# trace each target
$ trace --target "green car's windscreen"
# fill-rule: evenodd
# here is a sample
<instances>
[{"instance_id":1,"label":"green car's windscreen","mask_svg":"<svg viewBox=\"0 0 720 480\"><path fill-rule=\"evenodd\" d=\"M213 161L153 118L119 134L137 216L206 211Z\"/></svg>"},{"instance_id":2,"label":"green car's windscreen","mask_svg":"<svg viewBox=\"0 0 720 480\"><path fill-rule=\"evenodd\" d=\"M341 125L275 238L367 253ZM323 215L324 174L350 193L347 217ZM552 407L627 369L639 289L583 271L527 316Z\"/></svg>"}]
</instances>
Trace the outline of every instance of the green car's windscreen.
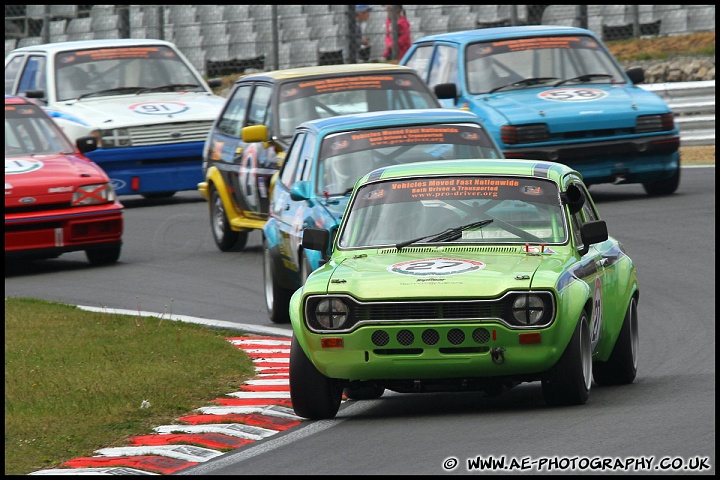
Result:
<instances>
[{"instance_id":1,"label":"green car's windscreen","mask_svg":"<svg viewBox=\"0 0 720 480\"><path fill-rule=\"evenodd\" d=\"M529 177L456 175L452 176L422 177L372 183L361 187L347 210L347 220L340 234L339 248L391 245L426 236L421 242L433 242L433 237L447 230L490 219L485 225L462 230L455 239L442 241L473 243L511 243L558 244L567 242L567 231L557 185L552 181Z\"/></svg>"}]
</instances>

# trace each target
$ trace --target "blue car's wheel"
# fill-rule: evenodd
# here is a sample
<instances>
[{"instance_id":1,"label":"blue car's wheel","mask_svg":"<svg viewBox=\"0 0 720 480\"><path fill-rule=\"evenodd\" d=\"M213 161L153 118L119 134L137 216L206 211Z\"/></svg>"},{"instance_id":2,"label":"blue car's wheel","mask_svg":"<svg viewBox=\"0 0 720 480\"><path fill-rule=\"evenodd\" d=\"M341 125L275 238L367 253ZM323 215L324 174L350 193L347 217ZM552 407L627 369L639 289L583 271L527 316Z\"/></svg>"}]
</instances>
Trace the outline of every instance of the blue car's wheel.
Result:
<instances>
[{"instance_id":1,"label":"blue car's wheel","mask_svg":"<svg viewBox=\"0 0 720 480\"><path fill-rule=\"evenodd\" d=\"M274 323L287 323L290 321L289 312L289 305L292 291L282 287L277 283L274 272L274 268L271 251L266 242L263 246L263 278L266 307L269 319Z\"/></svg>"},{"instance_id":2,"label":"blue car's wheel","mask_svg":"<svg viewBox=\"0 0 720 480\"><path fill-rule=\"evenodd\" d=\"M292 405L295 413L299 416L314 420L334 418L338 411L342 399L343 387L338 381L327 377L321 374L306 355L295 336L293 336L291 347L289 375L290 392Z\"/></svg>"},{"instance_id":3,"label":"blue car's wheel","mask_svg":"<svg viewBox=\"0 0 720 480\"><path fill-rule=\"evenodd\" d=\"M654 196L669 195L675 192L679 186L680 178L680 167L678 166L677 171L669 179L648 183L644 183L643 186L646 192L650 195Z\"/></svg>"}]
</instances>

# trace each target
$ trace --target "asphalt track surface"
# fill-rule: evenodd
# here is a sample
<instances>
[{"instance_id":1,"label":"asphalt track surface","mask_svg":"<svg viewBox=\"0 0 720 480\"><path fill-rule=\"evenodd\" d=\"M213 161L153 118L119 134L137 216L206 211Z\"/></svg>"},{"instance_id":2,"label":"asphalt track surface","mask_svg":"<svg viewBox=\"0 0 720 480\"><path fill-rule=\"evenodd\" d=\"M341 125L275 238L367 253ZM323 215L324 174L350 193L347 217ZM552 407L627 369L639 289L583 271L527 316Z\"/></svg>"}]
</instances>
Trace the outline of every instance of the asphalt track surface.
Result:
<instances>
[{"instance_id":1,"label":"asphalt track surface","mask_svg":"<svg viewBox=\"0 0 720 480\"><path fill-rule=\"evenodd\" d=\"M124 250L118 265L92 269L80 252L21 268L6 266L6 295L41 298L98 309L111 309L217 325L240 330L235 344L252 354L259 370L257 379L207 406L206 412L191 412L174 426L160 426L155 433L131 441L125 450L98 451L94 457L69 460L63 471L41 471L36 474L323 474L430 474L482 472L466 462L480 455L524 459L622 459L635 462L635 468L613 469L613 473L715 473L715 168L683 168L680 190L672 197L648 198L639 185L598 185L590 190L613 235L620 239L637 265L641 288L641 354L638 378L633 385L619 388L593 388L590 402L581 408L546 409L537 385L520 386L496 399L485 399L471 393L402 395L388 392L380 399L366 402L346 401L335 420L310 422L293 418L282 365L289 329L269 323L263 307L260 237L253 232L246 251L219 253L209 235L207 207L192 191L163 202L146 202L132 198L126 199L126 229ZM224 431L205 427L209 415L225 415L230 425L242 416L248 426L264 430L230 428ZM679 469L665 468L657 462L665 458L676 460ZM248 336L271 345L250 344ZM560 465L551 473L571 473Z\"/></svg>"}]
</instances>

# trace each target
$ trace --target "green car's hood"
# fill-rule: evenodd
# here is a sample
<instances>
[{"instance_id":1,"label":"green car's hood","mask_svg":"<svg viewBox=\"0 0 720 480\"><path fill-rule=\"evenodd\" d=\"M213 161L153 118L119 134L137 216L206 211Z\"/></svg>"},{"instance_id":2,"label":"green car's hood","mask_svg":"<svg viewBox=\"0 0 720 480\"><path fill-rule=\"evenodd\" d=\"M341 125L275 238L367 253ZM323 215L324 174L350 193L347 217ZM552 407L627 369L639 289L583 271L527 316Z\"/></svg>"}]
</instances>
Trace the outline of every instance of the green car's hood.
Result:
<instances>
[{"instance_id":1,"label":"green car's hood","mask_svg":"<svg viewBox=\"0 0 720 480\"><path fill-rule=\"evenodd\" d=\"M511 247L507 249L479 248L469 247L470 252L451 252L432 249L405 249L398 253L392 253L392 249L378 255L363 256L346 258L339 264L331 262L326 268L333 271L324 270L329 276L327 286L328 293L352 292L358 299L452 297L494 297L508 290L523 288L550 288L554 286L562 270L564 256L556 252L542 255L524 253L521 247ZM313 282L315 288L321 287Z\"/></svg>"}]
</instances>

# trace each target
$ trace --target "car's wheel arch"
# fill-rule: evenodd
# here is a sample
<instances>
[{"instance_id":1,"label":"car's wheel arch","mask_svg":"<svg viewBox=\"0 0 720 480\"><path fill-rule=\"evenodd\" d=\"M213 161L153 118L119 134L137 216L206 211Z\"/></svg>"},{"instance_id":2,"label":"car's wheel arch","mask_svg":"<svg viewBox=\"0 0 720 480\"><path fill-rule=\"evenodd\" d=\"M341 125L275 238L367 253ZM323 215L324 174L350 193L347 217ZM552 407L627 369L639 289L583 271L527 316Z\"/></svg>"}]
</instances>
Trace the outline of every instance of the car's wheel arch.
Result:
<instances>
[{"instance_id":1,"label":"car's wheel arch","mask_svg":"<svg viewBox=\"0 0 720 480\"><path fill-rule=\"evenodd\" d=\"M627 301L623 304L623 308L617 311L623 312L617 318L612 321L604 321L601 337L593 357L593 361L607 361L611 355L624 323L626 312L634 298L636 305L639 304L639 289L635 288L627 298Z\"/></svg>"}]
</instances>

